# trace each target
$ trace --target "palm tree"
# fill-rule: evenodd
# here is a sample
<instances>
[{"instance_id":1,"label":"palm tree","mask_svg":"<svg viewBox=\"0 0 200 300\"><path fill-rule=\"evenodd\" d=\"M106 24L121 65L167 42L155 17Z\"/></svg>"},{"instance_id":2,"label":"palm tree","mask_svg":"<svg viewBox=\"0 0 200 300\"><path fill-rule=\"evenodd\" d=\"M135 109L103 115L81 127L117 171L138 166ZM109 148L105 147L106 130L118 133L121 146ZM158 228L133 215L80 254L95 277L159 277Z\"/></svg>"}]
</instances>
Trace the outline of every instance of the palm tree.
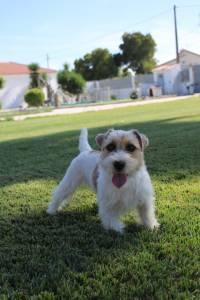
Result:
<instances>
[{"instance_id":1,"label":"palm tree","mask_svg":"<svg viewBox=\"0 0 200 300\"><path fill-rule=\"evenodd\" d=\"M30 88L36 88L40 87L39 79L40 75L39 71L40 67L39 64L35 63L32 63L28 65L28 67L30 71L30 77L31 81L30 84Z\"/></svg>"}]
</instances>

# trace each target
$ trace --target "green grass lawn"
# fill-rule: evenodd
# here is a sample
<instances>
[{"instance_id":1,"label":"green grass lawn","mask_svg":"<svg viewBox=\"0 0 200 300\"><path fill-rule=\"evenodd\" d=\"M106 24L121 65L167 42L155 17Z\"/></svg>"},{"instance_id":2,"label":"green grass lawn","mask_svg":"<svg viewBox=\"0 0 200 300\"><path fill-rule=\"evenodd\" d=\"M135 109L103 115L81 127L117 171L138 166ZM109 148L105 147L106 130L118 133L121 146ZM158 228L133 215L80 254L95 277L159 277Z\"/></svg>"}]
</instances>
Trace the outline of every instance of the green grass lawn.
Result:
<instances>
[{"instance_id":1,"label":"green grass lawn","mask_svg":"<svg viewBox=\"0 0 200 300\"><path fill-rule=\"evenodd\" d=\"M12 120L14 116L27 115L32 114L36 114L40 113L49 112L53 110L53 108L51 107L41 107L37 108L31 108L20 110L10 110L8 111L0 110L0 121L8 121Z\"/></svg>"},{"instance_id":2,"label":"green grass lawn","mask_svg":"<svg viewBox=\"0 0 200 300\"><path fill-rule=\"evenodd\" d=\"M200 299L199 280L200 261L199 256L200 240L199 236L200 228L199 222L200 202L200 98L180 101L104 111L45 118L36 118L18 122L0 122L0 270L0 299L35 299L158 299ZM82 188L74 196L72 203L58 216L50 217L45 212L52 190L62 177L69 162L78 152L77 147L80 127L89 127L90 143L95 147L94 136L110 127L125 129L137 128L150 138L150 146L146 152L146 161L155 187L157 214L161 226L159 230L152 232L136 226L134 213L130 213L124 217L126 228L124 235L106 231L101 227L94 194L88 189Z\"/></svg>"}]
</instances>

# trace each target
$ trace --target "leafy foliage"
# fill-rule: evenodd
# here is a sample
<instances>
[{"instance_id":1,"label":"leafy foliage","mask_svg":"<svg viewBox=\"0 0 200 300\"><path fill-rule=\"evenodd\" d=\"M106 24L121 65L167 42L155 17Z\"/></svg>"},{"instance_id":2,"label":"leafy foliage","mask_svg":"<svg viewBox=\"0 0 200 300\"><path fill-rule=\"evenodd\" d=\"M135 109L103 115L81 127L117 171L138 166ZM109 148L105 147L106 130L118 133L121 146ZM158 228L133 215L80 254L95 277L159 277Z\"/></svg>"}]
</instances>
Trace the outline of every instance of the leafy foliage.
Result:
<instances>
[{"instance_id":1,"label":"leafy foliage","mask_svg":"<svg viewBox=\"0 0 200 300\"><path fill-rule=\"evenodd\" d=\"M30 71L30 77L31 81L30 84L30 88L38 88L40 86L39 81L39 76L40 76L39 72L39 68L40 68L38 64L36 63L32 63L28 65L28 67Z\"/></svg>"},{"instance_id":2,"label":"leafy foliage","mask_svg":"<svg viewBox=\"0 0 200 300\"><path fill-rule=\"evenodd\" d=\"M111 96L111 100L117 100L117 98L115 94L112 94Z\"/></svg>"},{"instance_id":3,"label":"leafy foliage","mask_svg":"<svg viewBox=\"0 0 200 300\"><path fill-rule=\"evenodd\" d=\"M48 76L47 75L45 72L40 72L40 68L39 64L35 63L32 63L28 65L28 67L30 71L30 80L31 78L30 84L30 88L37 88L45 86L47 83Z\"/></svg>"},{"instance_id":4,"label":"leafy foliage","mask_svg":"<svg viewBox=\"0 0 200 300\"><path fill-rule=\"evenodd\" d=\"M64 70L58 72L57 78L58 82L61 86L61 87L64 91L68 91L70 93L78 95L82 93L84 89L86 83L83 77L79 74L73 71L69 71L65 66Z\"/></svg>"},{"instance_id":5,"label":"leafy foliage","mask_svg":"<svg viewBox=\"0 0 200 300\"><path fill-rule=\"evenodd\" d=\"M0 89L2 89L3 88L5 83L5 79L2 77L0 77ZM0 101L0 111L2 108L2 104Z\"/></svg>"},{"instance_id":6,"label":"leafy foliage","mask_svg":"<svg viewBox=\"0 0 200 300\"><path fill-rule=\"evenodd\" d=\"M138 99L138 95L137 91L133 91L130 96L130 98L134 100L137 99Z\"/></svg>"},{"instance_id":7,"label":"leafy foliage","mask_svg":"<svg viewBox=\"0 0 200 300\"><path fill-rule=\"evenodd\" d=\"M115 55L115 59L120 65L120 61L121 59L121 64L127 66L125 67L131 68L138 73L142 74L143 73L149 73L155 67L156 63L154 56L156 48L156 44L153 38L150 34L143 35L143 34L139 32L134 32L136 33L124 33L122 37L122 43L119 47L121 51L121 53Z\"/></svg>"},{"instance_id":8,"label":"leafy foliage","mask_svg":"<svg viewBox=\"0 0 200 300\"><path fill-rule=\"evenodd\" d=\"M65 71L70 71L70 68L68 63L64 63L63 68Z\"/></svg>"},{"instance_id":9,"label":"leafy foliage","mask_svg":"<svg viewBox=\"0 0 200 300\"><path fill-rule=\"evenodd\" d=\"M29 106L42 106L44 104L45 96L43 91L39 88L31 88L33 89L29 89L26 93L24 97L25 97L25 100Z\"/></svg>"},{"instance_id":10,"label":"leafy foliage","mask_svg":"<svg viewBox=\"0 0 200 300\"><path fill-rule=\"evenodd\" d=\"M133 33L124 33L122 37L122 42L119 46L120 52L112 55L107 49L98 48L94 50L90 53L85 54L83 58L77 59L74 63L75 67L75 71L81 74L87 81L104 79L113 77L118 76L120 67L125 68L125 76L128 68L130 68L137 73L143 74L144 73L150 73L156 64L154 57L155 52L156 48L156 44L150 33L145 35L139 32L135 32Z\"/></svg>"},{"instance_id":11,"label":"leafy foliage","mask_svg":"<svg viewBox=\"0 0 200 300\"><path fill-rule=\"evenodd\" d=\"M5 79L2 77L0 77L0 89L2 89L3 88L5 83Z\"/></svg>"},{"instance_id":12,"label":"leafy foliage","mask_svg":"<svg viewBox=\"0 0 200 300\"><path fill-rule=\"evenodd\" d=\"M88 53L82 58L74 61L75 68L75 72L76 71L81 74L87 81L104 79L107 78L114 77L118 75L118 68L112 55L108 50L108 49L97 48L90 53Z\"/></svg>"}]
</instances>

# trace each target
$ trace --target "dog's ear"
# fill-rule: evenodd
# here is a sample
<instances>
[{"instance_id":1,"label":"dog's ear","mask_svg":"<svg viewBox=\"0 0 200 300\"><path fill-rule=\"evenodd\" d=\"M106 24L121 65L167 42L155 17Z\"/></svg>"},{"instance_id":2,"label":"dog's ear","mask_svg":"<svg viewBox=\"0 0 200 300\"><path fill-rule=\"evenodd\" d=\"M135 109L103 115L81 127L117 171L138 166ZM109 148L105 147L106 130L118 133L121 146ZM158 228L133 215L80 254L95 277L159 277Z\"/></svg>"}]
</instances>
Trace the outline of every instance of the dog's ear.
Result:
<instances>
[{"instance_id":1,"label":"dog's ear","mask_svg":"<svg viewBox=\"0 0 200 300\"><path fill-rule=\"evenodd\" d=\"M101 133L97 135L95 139L98 146L99 145L101 147L104 140L105 139L109 136L108 135L115 129L110 129L105 133Z\"/></svg>"},{"instance_id":2,"label":"dog's ear","mask_svg":"<svg viewBox=\"0 0 200 300\"><path fill-rule=\"evenodd\" d=\"M101 133L97 135L95 139L97 144L97 145L101 147L106 135L106 134Z\"/></svg>"},{"instance_id":3,"label":"dog's ear","mask_svg":"<svg viewBox=\"0 0 200 300\"><path fill-rule=\"evenodd\" d=\"M143 147L144 149L149 146L149 139L146 135L142 134L140 134L142 139Z\"/></svg>"},{"instance_id":4,"label":"dog's ear","mask_svg":"<svg viewBox=\"0 0 200 300\"><path fill-rule=\"evenodd\" d=\"M137 130L135 130L134 128L133 133L136 137L138 140L141 150L142 151L147 147L149 146L149 140L147 136L141 133Z\"/></svg>"}]
</instances>

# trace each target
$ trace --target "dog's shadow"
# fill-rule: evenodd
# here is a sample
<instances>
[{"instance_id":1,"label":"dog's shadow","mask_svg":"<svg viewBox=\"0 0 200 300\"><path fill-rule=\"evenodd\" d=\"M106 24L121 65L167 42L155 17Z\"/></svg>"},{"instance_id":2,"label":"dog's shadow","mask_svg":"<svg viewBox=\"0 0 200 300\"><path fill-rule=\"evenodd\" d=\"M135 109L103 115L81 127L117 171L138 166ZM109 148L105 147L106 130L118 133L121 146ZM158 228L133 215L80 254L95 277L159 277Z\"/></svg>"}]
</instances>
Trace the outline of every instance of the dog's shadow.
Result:
<instances>
[{"instance_id":1,"label":"dog's shadow","mask_svg":"<svg viewBox=\"0 0 200 300\"><path fill-rule=\"evenodd\" d=\"M105 231L102 227L97 212L96 203L92 207L81 210L69 208L54 216L47 215L45 211L27 213L14 217L4 219L5 223L3 224L0 236L2 244L6 245L6 249L0 248L1 271L5 274L5 279L11 288L19 287L30 292L31 285L34 281L34 291L38 292L45 288L44 285L51 286L52 290L56 291L58 282L65 276L71 272L77 274L84 272L93 272L95 268L99 268L108 264L112 261L113 257L117 257L125 254L130 247L136 251L140 251L143 229L136 226L134 221L126 229L124 234L119 234L113 231ZM28 278L26 282L22 281L24 277ZM20 273L22 276L16 278Z\"/></svg>"}]
</instances>

